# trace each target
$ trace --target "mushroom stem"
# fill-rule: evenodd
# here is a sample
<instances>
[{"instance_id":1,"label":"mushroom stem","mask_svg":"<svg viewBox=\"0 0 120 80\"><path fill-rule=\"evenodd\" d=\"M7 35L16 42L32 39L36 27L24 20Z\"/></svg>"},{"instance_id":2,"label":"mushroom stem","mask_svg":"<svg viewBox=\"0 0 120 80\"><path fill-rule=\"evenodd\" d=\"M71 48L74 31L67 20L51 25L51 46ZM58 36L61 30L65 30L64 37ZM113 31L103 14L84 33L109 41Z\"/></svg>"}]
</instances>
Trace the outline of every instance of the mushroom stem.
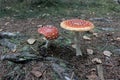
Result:
<instances>
[{"instance_id":1,"label":"mushroom stem","mask_svg":"<svg viewBox=\"0 0 120 80\"><path fill-rule=\"evenodd\" d=\"M75 40L76 52L76 56L80 56L78 55L82 56L82 53L80 47L80 37L79 32L75 32Z\"/></svg>"},{"instance_id":2,"label":"mushroom stem","mask_svg":"<svg viewBox=\"0 0 120 80\"><path fill-rule=\"evenodd\" d=\"M49 44L49 40L45 39L47 40L45 40L46 42L44 46L46 48L48 48Z\"/></svg>"}]
</instances>

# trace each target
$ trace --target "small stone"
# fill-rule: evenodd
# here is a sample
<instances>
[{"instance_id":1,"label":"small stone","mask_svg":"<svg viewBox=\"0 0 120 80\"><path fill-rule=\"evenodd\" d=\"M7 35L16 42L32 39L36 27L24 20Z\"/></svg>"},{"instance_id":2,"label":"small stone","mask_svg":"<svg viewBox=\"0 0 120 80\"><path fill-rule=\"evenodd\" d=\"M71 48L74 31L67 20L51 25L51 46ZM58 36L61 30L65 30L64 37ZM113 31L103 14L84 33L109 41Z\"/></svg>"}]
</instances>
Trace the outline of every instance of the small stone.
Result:
<instances>
[{"instance_id":1,"label":"small stone","mask_svg":"<svg viewBox=\"0 0 120 80\"><path fill-rule=\"evenodd\" d=\"M103 54L108 57L109 57L113 54L109 51L104 51Z\"/></svg>"},{"instance_id":2,"label":"small stone","mask_svg":"<svg viewBox=\"0 0 120 80\"><path fill-rule=\"evenodd\" d=\"M16 47L15 49L12 49L12 52L16 52L17 51Z\"/></svg>"},{"instance_id":3,"label":"small stone","mask_svg":"<svg viewBox=\"0 0 120 80\"><path fill-rule=\"evenodd\" d=\"M98 33L94 33L92 34L96 37L98 37Z\"/></svg>"},{"instance_id":4,"label":"small stone","mask_svg":"<svg viewBox=\"0 0 120 80\"><path fill-rule=\"evenodd\" d=\"M34 75L34 76L38 78L42 76L42 73L40 71L36 71L34 70L30 72Z\"/></svg>"},{"instance_id":5,"label":"small stone","mask_svg":"<svg viewBox=\"0 0 120 80\"><path fill-rule=\"evenodd\" d=\"M102 62L99 58L95 58L91 60L93 61L91 62L101 64Z\"/></svg>"},{"instance_id":6,"label":"small stone","mask_svg":"<svg viewBox=\"0 0 120 80\"><path fill-rule=\"evenodd\" d=\"M46 38L44 37L41 39L46 40Z\"/></svg>"},{"instance_id":7,"label":"small stone","mask_svg":"<svg viewBox=\"0 0 120 80\"><path fill-rule=\"evenodd\" d=\"M76 48L76 45L74 44L70 45L73 47L71 48Z\"/></svg>"},{"instance_id":8,"label":"small stone","mask_svg":"<svg viewBox=\"0 0 120 80\"><path fill-rule=\"evenodd\" d=\"M36 40L32 38L31 38L27 40L28 44L34 44Z\"/></svg>"},{"instance_id":9,"label":"small stone","mask_svg":"<svg viewBox=\"0 0 120 80\"><path fill-rule=\"evenodd\" d=\"M38 28L44 26L42 25L37 25Z\"/></svg>"},{"instance_id":10,"label":"small stone","mask_svg":"<svg viewBox=\"0 0 120 80\"><path fill-rule=\"evenodd\" d=\"M89 54L93 54L93 50L91 49L87 49L87 53Z\"/></svg>"},{"instance_id":11,"label":"small stone","mask_svg":"<svg viewBox=\"0 0 120 80\"><path fill-rule=\"evenodd\" d=\"M93 68L89 71L97 71L95 70L97 69Z\"/></svg>"},{"instance_id":12,"label":"small stone","mask_svg":"<svg viewBox=\"0 0 120 80\"><path fill-rule=\"evenodd\" d=\"M0 29L0 32L4 30L2 29Z\"/></svg>"},{"instance_id":13,"label":"small stone","mask_svg":"<svg viewBox=\"0 0 120 80\"><path fill-rule=\"evenodd\" d=\"M7 22L3 25L7 25L11 22Z\"/></svg>"},{"instance_id":14,"label":"small stone","mask_svg":"<svg viewBox=\"0 0 120 80\"><path fill-rule=\"evenodd\" d=\"M98 76L95 74L90 74L92 75L88 75L85 77L89 80L99 80Z\"/></svg>"},{"instance_id":15,"label":"small stone","mask_svg":"<svg viewBox=\"0 0 120 80\"><path fill-rule=\"evenodd\" d=\"M118 48L119 49L114 49L112 52L115 54L120 55L120 49Z\"/></svg>"},{"instance_id":16,"label":"small stone","mask_svg":"<svg viewBox=\"0 0 120 80\"><path fill-rule=\"evenodd\" d=\"M120 41L120 37L117 37L116 40L119 41Z\"/></svg>"},{"instance_id":17,"label":"small stone","mask_svg":"<svg viewBox=\"0 0 120 80\"><path fill-rule=\"evenodd\" d=\"M31 24L36 24L33 22L31 22Z\"/></svg>"},{"instance_id":18,"label":"small stone","mask_svg":"<svg viewBox=\"0 0 120 80\"><path fill-rule=\"evenodd\" d=\"M91 38L87 36L83 36L83 39L87 40L91 40Z\"/></svg>"}]
</instances>

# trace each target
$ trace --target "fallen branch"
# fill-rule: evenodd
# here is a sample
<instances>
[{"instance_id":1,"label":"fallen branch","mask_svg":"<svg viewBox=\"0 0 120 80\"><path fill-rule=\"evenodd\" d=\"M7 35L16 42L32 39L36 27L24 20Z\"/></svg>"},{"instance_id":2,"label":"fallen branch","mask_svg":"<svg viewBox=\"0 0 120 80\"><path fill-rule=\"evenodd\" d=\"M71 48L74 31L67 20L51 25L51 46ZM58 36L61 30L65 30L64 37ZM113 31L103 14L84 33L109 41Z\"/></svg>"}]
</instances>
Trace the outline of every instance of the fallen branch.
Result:
<instances>
[{"instance_id":1,"label":"fallen branch","mask_svg":"<svg viewBox=\"0 0 120 80\"><path fill-rule=\"evenodd\" d=\"M17 45L13 43L12 43L7 39L1 39L0 41L0 45L1 45L8 48L9 49L13 52L15 52L17 47Z\"/></svg>"},{"instance_id":2,"label":"fallen branch","mask_svg":"<svg viewBox=\"0 0 120 80\"><path fill-rule=\"evenodd\" d=\"M1 39L6 38L13 38L14 36L14 38L18 36L20 36L19 32L14 33L8 32L0 32L0 38L3 38Z\"/></svg>"},{"instance_id":3,"label":"fallen branch","mask_svg":"<svg viewBox=\"0 0 120 80\"><path fill-rule=\"evenodd\" d=\"M9 53L1 56L0 59L1 60L3 61L6 60L16 63L24 63L34 60L43 60L43 57L35 55L36 54L31 54L28 52L20 52L22 53L17 53L9 54Z\"/></svg>"}]
</instances>

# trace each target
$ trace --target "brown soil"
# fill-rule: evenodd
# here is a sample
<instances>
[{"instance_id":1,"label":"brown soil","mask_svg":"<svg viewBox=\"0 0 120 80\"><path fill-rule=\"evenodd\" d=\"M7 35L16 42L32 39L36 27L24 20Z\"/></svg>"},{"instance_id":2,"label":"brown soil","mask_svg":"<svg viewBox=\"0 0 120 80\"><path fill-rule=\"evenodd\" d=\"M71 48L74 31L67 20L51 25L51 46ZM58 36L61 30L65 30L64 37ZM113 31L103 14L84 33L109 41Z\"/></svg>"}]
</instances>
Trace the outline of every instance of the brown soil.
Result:
<instances>
[{"instance_id":1,"label":"brown soil","mask_svg":"<svg viewBox=\"0 0 120 80\"><path fill-rule=\"evenodd\" d=\"M87 80L87 76L93 75L91 71L94 69L96 75L98 76L96 68L96 64L93 64L92 61L93 58L98 58L102 60L102 63L105 80L119 80L120 78L120 51L119 52L115 52L112 50L118 49L120 50L120 19L111 17L110 20L113 20L109 23L110 22L98 21L93 21L95 25L98 29L94 32L89 32L84 34L90 35L91 40L87 40L81 39L81 44L79 45L83 46L81 48L83 53L86 54L87 54L86 49L91 49L95 52L91 55L85 55L82 57L76 57L74 48L71 47L71 45L67 46L66 45L62 47L58 46L50 46L50 48L48 51L49 56L59 57L59 58L67 61L72 65L74 66L74 70L76 74L79 78L79 80ZM33 61L29 63L23 64L16 64L12 65L14 63L10 63L7 61L1 61L0 64L0 76L1 80L52 80L51 72L51 69L47 67L46 69L46 63L39 61L35 62ZM62 36L64 40L64 38L70 38L72 39L74 37L69 36L67 32L67 30L64 30L60 28L59 24L62 20L63 19L59 19L56 21L49 20L43 19L30 19L22 20L7 18L4 18L0 19L0 29L4 29L1 31L14 32L20 32L20 33L29 35L34 38L38 38L39 35L38 35L37 31L38 25L44 25L49 24L54 25L58 27L60 31L60 36ZM45 72L43 73L44 75L40 78L38 78L31 74L31 69L38 67L39 67L40 72ZM25 71L26 73L21 76L20 75L17 71L12 73L9 72L14 69L17 65L18 66L21 68L19 69L16 68L16 70ZM107 60L105 55L103 55L103 51L106 50L113 52L111 53L113 53L111 57ZM116 29L112 31L106 30L99 30L102 28L111 28ZM2 55L3 48L4 47L0 46L0 55ZM14 74L10 76L8 76L3 78L3 76L7 74L7 73ZM93 36L92 33L97 33L97 36ZM11 64L11 65L8 65L8 63ZM49 65L48 62L47 65ZM19 77L14 77L17 76ZM97 80L99 79L94 79Z\"/></svg>"}]
</instances>

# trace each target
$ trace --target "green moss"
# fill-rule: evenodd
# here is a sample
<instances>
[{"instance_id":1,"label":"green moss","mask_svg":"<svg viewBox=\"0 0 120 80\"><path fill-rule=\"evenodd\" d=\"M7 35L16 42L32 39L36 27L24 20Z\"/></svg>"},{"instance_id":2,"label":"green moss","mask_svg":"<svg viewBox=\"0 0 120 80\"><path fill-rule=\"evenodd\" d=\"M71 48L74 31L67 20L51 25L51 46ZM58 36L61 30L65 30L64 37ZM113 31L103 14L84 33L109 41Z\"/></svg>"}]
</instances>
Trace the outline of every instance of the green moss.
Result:
<instances>
[{"instance_id":1,"label":"green moss","mask_svg":"<svg viewBox=\"0 0 120 80\"><path fill-rule=\"evenodd\" d=\"M82 14L87 15L93 15L92 13L96 13L94 15L97 16L101 16L105 15L104 16L108 13L112 14L113 12L117 14L119 14L120 10L120 6L117 4L112 0L84 0L86 1L82 0L75 0L71 1L67 0L33 0L35 1L31 0L14 0L10 1L6 0L0 0L1 5L0 6L0 17L9 16L19 18L28 18L32 17L41 18L46 18L48 19L55 16L58 17L78 17L82 15Z\"/></svg>"}]
</instances>

